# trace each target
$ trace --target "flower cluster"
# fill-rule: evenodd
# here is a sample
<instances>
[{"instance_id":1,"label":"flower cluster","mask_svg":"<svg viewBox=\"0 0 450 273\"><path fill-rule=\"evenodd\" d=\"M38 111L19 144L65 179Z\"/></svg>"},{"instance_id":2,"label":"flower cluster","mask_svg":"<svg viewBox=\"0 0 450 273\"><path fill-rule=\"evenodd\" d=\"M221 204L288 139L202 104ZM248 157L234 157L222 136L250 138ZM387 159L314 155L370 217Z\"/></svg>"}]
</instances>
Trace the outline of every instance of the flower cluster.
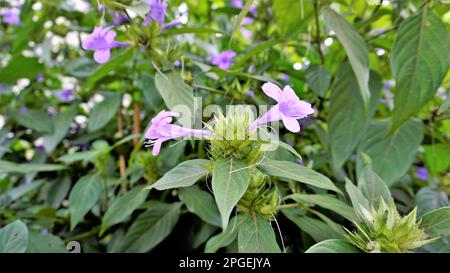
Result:
<instances>
[{"instance_id":1,"label":"flower cluster","mask_svg":"<svg viewBox=\"0 0 450 273\"><path fill-rule=\"evenodd\" d=\"M112 30L113 26L110 26L105 28L97 26L92 33L92 34L85 38L82 43L82 47L86 50L94 50L94 60L99 63L104 63L108 61L110 57L110 51L112 48L129 46L129 44L122 42L115 41L116 33Z\"/></svg>"},{"instance_id":2,"label":"flower cluster","mask_svg":"<svg viewBox=\"0 0 450 273\"><path fill-rule=\"evenodd\" d=\"M265 83L262 88L267 95L275 99L278 103L261 117L251 122L246 115L242 117L218 118L214 123L214 129L208 130L202 130L186 128L176 125L171 124L173 117L178 117L180 113L169 111L163 111L151 120L150 128L146 131L145 136L148 139L146 143L149 146L153 146L153 155L159 154L162 143L168 140L177 138L191 136L200 137L208 137L212 142L216 141L220 142L225 139L227 140L223 145L219 143L213 146L221 146L219 150L223 153L223 150L230 150L234 154L243 154L230 146L249 147L249 150L245 154L247 155L251 153L253 145L248 136L252 134L257 127L267 123L282 120L288 130L292 132L297 132L301 129L297 120L306 117L314 112L310 104L304 101L300 100L291 87L286 86L283 91L273 83ZM241 139L233 138L231 142L229 137L224 136L230 132L234 135L236 133L243 134L248 135ZM241 141L234 146L232 141ZM250 141L247 146L245 141ZM214 155L214 147L212 149ZM228 147L221 147L224 145Z\"/></svg>"}]
</instances>

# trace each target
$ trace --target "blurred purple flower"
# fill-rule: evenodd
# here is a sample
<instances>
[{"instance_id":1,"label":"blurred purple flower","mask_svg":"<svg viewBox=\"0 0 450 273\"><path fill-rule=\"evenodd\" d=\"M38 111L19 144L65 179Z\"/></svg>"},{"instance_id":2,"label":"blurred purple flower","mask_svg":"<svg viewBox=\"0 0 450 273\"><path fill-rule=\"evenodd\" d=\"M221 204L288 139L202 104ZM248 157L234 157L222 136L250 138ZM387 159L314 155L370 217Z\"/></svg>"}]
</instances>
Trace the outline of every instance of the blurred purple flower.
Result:
<instances>
[{"instance_id":1,"label":"blurred purple flower","mask_svg":"<svg viewBox=\"0 0 450 273\"><path fill-rule=\"evenodd\" d=\"M263 85L262 88L265 94L279 102L270 109L261 117L253 122L248 128L248 130L252 130L259 126L270 122L282 120L283 123L288 130L295 133L300 131L300 125L297 119L301 119L306 117L309 115L314 113L314 109L312 108L310 103L300 100L293 90L290 86L285 86L283 90L273 83L268 82Z\"/></svg>"},{"instance_id":2,"label":"blurred purple flower","mask_svg":"<svg viewBox=\"0 0 450 273\"><path fill-rule=\"evenodd\" d=\"M437 90L437 92L438 96L445 100L446 99L447 99L448 94L445 93L445 89L443 87L439 87Z\"/></svg>"},{"instance_id":3,"label":"blurred purple flower","mask_svg":"<svg viewBox=\"0 0 450 273\"><path fill-rule=\"evenodd\" d=\"M37 81L35 82L42 83L45 79L43 74L38 74L35 79Z\"/></svg>"},{"instance_id":4,"label":"blurred purple flower","mask_svg":"<svg viewBox=\"0 0 450 273\"><path fill-rule=\"evenodd\" d=\"M428 171L426 167L418 167L415 174L419 179L424 181L428 180Z\"/></svg>"},{"instance_id":5,"label":"blurred purple flower","mask_svg":"<svg viewBox=\"0 0 450 273\"><path fill-rule=\"evenodd\" d=\"M173 27L177 25L182 24L181 20L180 19L176 19L174 20L173 20L170 22L162 26L162 28L163 30Z\"/></svg>"},{"instance_id":6,"label":"blurred purple flower","mask_svg":"<svg viewBox=\"0 0 450 273\"><path fill-rule=\"evenodd\" d=\"M34 145L36 150L39 152L45 152L45 147L43 143L35 143Z\"/></svg>"},{"instance_id":7,"label":"blurred purple flower","mask_svg":"<svg viewBox=\"0 0 450 273\"><path fill-rule=\"evenodd\" d=\"M233 63L233 59L236 55L236 53L232 50L226 50L214 56L210 56L211 62L213 65L217 66L223 70L226 70L230 68L230 67Z\"/></svg>"},{"instance_id":8,"label":"blurred purple flower","mask_svg":"<svg viewBox=\"0 0 450 273\"><path fill-rule=\"evenodd\" d=\"M129 21L128 17L124 14L120 12L111 12L110 15L112 16L113 22L114 25L117 26L124 24L129 22Z\"/></svg>"},{"instance_id":9,"label":"blurred purple flower","mask_svg":"<svg viewBox=\"0 0 450 273\"><path fill-rule=\"evenodd\" d=\"M304 163L302 159L298 159L297 158L296 163L300 165L304 165Z\"/></svg>"},{"instance_id":10,"label":"blurred purple flower","mask_svg":"<svg viewBox=\"0 0 450 273\"><path fill-rule=\"evenodd\" d=\"M11 25L22 25L22 23L20 19L19 12L16 11L11 9L10 10L6 10L2 12L3 20L6 24Z\"/></svg>"},{"instance_id":11,"label":"blurred purple flower","mask_svg":"<svg viewBox=\"0 0 450 273\"><path fill-rule=\"evenodd\" d=\"M104 8L105 7L101 4L99 4L97 9L99 13L100 12L103 12Z\"/></svg>"},{"instance_id":12,"label":"blurred purple flower","mask_svg":"<svg viewBox=\"0 0 450 273\"><path fill-rule=\"evenodd\" d=\"M153 20L161 26L164 22L165 14L167 7L167 2L162 0L147 0L147 2L150 8L150 10L144 22L143 23L144 26L146 26L151 22L149 21Z\"/></svg>"},{"instance_id":13,"label":"blurred purple flower","mask_svg":"<svg viewBox=\"0 0 450 273\"><path fill-rule=\"evenodd\" d=\"M289 75L285 73L281 73L281 79L284 81L289 81Z\"/></svg>"},{"instance_id":14,"label":"blurred purple flower","mask_svg":"<svg viewBox=\"0 0 450 273\"><path fill-rule=\"evenodd\" d=\"M55 96L60 100L63 102L69 102L75 99L74 90L72 89L67 89L63 90L55 92Z\"/></svg>"},{"instance_id":15,"label":"blurred purple flower","mask_svg":"<svg viewBox=\"0 0 450 273\"><path fill-rule=\"evenodd\" d=\"M123 42L119 42L115 41L116 33L111 30L114 26L110 26L105 28L98 26L96 26L93 31L92 34L85 38L82 42L82 47L86 50L95 50L94 56L94 60L98 63L105 63L109 60L110 56L110 49L118 47L129 46L129 44Z\"/></svg>"},{"instance_id":16,"label":"blurred purple flower","mask_svg":"<svg viewBox=\"0 0 450 273\"><path fill-rule=\"evenodd\" d=\"M173 63L176 67L180 67L181 66L181 62L179 60L175 60L177 61L173 61L175 62Z\"/></svg>"},{"instance_id":17,"label":"blurred purple flower","mask_svg":"<svg viewBox=\"0 0 450 273\"><path fill-rule=\"evenodd\" d=\"M244 6L243 2L241 1L243 0L232 0L231 2L231 6L238 9L242 9ZM256 16L256 8L252 6L251 6L249 10L250 13L254 16Z\"/></svg>"},{"instance_id":18,"label":"blurred purple flower","mask_svg":"<svg viewBox=\"0 0 450 273\"><path fill-rule=\"evenodd\" d=\"M28 107L24 106L22 106L19 110L20 113L27 113L29 111Z\"/></svg>"},{"instance_id":19,"label":"blurred purple flower","mask_svg":"<svg viewBox=\"0 0 450 273\"><path fill-rule=\"evenodd\" d=\"M177 125L170 124L172 121L172 117L178 117L180 113L169 111L163 110L155 116L152 120L149 128L145 134L146 142L146 146L153 146L152 153L155 156L159 154L162 143L168 140L177 138L182 137L191 136L202 137L207 136L211 136L214 134L208 130L188 129Z\"/></svg>"},{"instance_id":20,"label":"blurred purple flower","mask_svg":"<svg viewBox=\"0 0 450 273\"><path fill-rule=\"evenodd\" d=\"M252 97L256 96L255 95L253 91L251 90L246 90L244 93L249 96Z\"/></svg>"},{"instance_id":21,"label":"blurred purple flower","mask_svg":"<svg viewBox=\"0 0 450 273\"><path fill-rule=\"evenodd\" d=\"M0 83L0 91L1 93L4 89L5 91L5 85Z\"/></svg>"}]
</instances>

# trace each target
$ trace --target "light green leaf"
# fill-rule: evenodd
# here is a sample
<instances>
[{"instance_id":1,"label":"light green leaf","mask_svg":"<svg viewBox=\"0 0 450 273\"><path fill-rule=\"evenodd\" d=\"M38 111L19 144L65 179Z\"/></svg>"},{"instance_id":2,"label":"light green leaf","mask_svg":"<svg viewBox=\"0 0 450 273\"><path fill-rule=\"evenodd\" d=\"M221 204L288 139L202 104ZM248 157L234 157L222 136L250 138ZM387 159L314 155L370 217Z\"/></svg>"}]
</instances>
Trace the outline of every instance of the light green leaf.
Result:
<instances>
[{"instance_id":1,"label":"light green leaf","mask_svg":"<svg viewBox=\"0 0 450 273\"><path fill-rule=\"evenodd\" d=\"M152 249L167 237L174 227L178 220L182 203L167 204L163 203L156 203L139 216L133 223L127 232L124 239L123 252L146 252Z\"/></svg>"},{"instance_id":2,"label":"light green leaf","mask_svg":"<svg viewBox=\"0 0 450 273\"><path fill-rule=\"evenodd\" d=\"M368 110L370 101L369 80L369 55L367 47L364 40L349 22L347 22L345 18L328 7L321 8L321 13L323 16L327 27L335 32L337 37L341 43L346 52L356 77L365 109Z\"/></svg>"},{"instance_id":3,"label":"light green leaf","mask_svg":"<svg viewBox=\"0 0 450 273\"><path fill-rule=\"evenodd\" d=\"M250 179L249 169L246 162L234 159L226 159L220 158L215 161L212 176L212 189L221 217L223 230L227 229L229 218L233 209L247 190Z\"/></svg>"},{"instance_id":4,"label":"light green leaf","mask_svg":"<svg viewBox=\"0 0 450 273\"><path fill-rule=\"evenodd\" d=\"M362 171L358 179L358 187L362 193L367 199L369 201L369 205L377 209L382 198L387 204L394 202L389 189L385 182L373 171L370 165L367 165Z\"/></svg>"},{"instance_id":5,"label":"light green leaf","mask_svg":"<svg viewBox=\"0 0 450 273\"><path fill-rule=\"evenodd\" d=\"M13 162L0 160L0 172L11 173L15 173L26 174L36 172L50 172L55 171L62 170L66 168L64 165L56 164L52 164L30 163L26 163L18 164Z\"/></svg>"},{"instance_id":6,"label":"light green leaf","mask_svg":"<svg viewBox=\"0 0 450 273\"><path fill-rule=\"evenodd\" d=\"M300 31L304 26L308 25L313 15L313 5L305 1L297 0L278 0L271 2L276 24L280 31L282 36L292 36L296 33Z\"/></svg>"},{"instance_id":7,"label":"light green leaf","mask_svg":"<svg viewBox=\"0 0 450 273\"><path fill-rule=\"evenodd\" d=\"M53 118L53 127L54 129L52 134L48 134L43 136L44 143L44 147L47 154L51 154L53 151L64 138L68 131L73 120L77 113L77 109L74 107L72 107L60 113L57 116Z\"/></svg>"},{"instance_id":8,"label":"light green leaf","mask_svg":"<svg viewBox=\"0 0 450 273\"><path fill-rule=\"evenodd\" d=\"M425 150L424 156L424 160L427 167L431 174L436 175L441 172L448 171L450 164L450 146L446 146L445 144L438 143L440 144L428 145L423 146Z\"/></svg>"},{"instance_id":9,"label":"light green leaf","mask_svg":"<svg viewBox=\"0 0 450 273\"><path fill-rule=\"evenodd\" d=\"M101 227L100 234L103 234L106 229L111 226L123 221L131 215L135 209L136 209L144 202L148 195L149 191L144 190L144 186L137 186L122 196L114 200L112 204L110 205L103 218Z\"/></svg>"},{"instance_id":10,"label":"light green leaf","mask_svg":"<svg viewBox=\"0 0 450 273\"><path fill-rule=\"evenodd\" d=\"M349 206L332 195L324 194L296 194L287 195L286 198L289 198L297 202L303 202L319 206L333 211L341 215L347 219L351 221L356 220L356 216L352 207Z\"/></svg>"},{"instance_id":11,"label":"light green leaf","mask_svg":"<svg viewBox=\"0 0 450 273\"><path fill-rule=\"evenodd\" d=\"M360 174L365 164L363 159L360 153L365 153L371 158L373 171L389 186L405 174L413 162L415 154L423 138L423 126L420 120L410 120L405 123L392 134L388 134L391 126L390 119L373 123L366 132L360 145L358 150L357 165L357 173Z\"/></svg>"},{"instance_id":12,"label":"light green leaf","mask_svg":"<svg viewBox=\"0 0 450 273\"><path fill-rule=\"evenodd\" d=\"M98 151L83 151L81 152L77 152L65 154L57 159L57 161L59 161L63 162L67 164L71 164L77 161L86 161L88 162L92 160L98 153Z\"/></svg>"},{"instance_id":13,"label":"light green leaf","mask_svg":"<svg viewBox=\"0 0 450 273\"><path fill-rule=\"evenodd\" d=\"M345 184L345 188L348 195L349 195L354 211L361 221L362 220L370 221L372 219L371 212L370 214L371 210L369 203L367 199L362 193L350 180L346 178Z\"/></svg>"},{"instance_id":14,"label":"light green leaf","mask_svg":"<svg viewBox=\"0 0 450 273\"><path fill-rule=\"evenodd\" d=\"M8 83L15 84L16 81L21 78L27 78L33 80L44 68L43 64L39 63L38 58L32 57L25 57L20 54L11 58L7 65L3 68L0 68L0 82L4 83Z\"/></svg>"},{"instance_id":15,"label":"light green leaf","mask_svg":"<svg viewBox=\"0 0 450 273\"><path fill-rule=\"evenodd\" d=\"M305 253L361 253L359 250L348 242L344 240L338 239L330 239L318 243L310 247Z\"/></svg>"},{"instance_id":16,"label":"light green leaf","mask_svg":"<svg viewBox=\"0 0 450 273\"><path fill-rule=\"evenodd\" d=\"M311 64L305 72L305 76L307 85L318 95L322 97L323 97L330 84L331 78L331 74L329 71L325 66L316 64Z\"/></svg>"},{"instance_id":17,"label":"light green leaf","mask_svg":"<svg viewBox=\"0 0 450 273\"><path fill-rule=\"evenodd\" d=\"M27 253L67 253L64 242L61 238L51 234L41 234L37 232L30 232L28 242Z\"/></svg>"},{"instance_id":18,"label":"light green leaf","mask_svg":"<svg viewBox=\"0 0 450 273\"><path fill-rule=\"evenodd\" d=\"M73 230L78 223L83 219L85 215L95 204L100 196L102 189L101 178L99 174L89 174L82 177L78 180L73 188L70 193L69 198L69 206L71 225L71 230Z\"/></svg>"},{"instance_id":19,"label":"light green leaf","mask_svg":"<svg viewBox=\"0 0 450 273\"><path fill-rule=\"evenodd\" d=\"M247 218L243 215L239 214L230 220L229 226L230 227L218 234L210 238L207 242L205 246L205 253L213 253L217 252L220 248L225 247L232 243L236 238L238 234L239 228L242 223Z\"/></svg>"},{"instance_id":20,"label":"light green leaf","mask_svg":"<svg viewBox=\"0 0 450 273\"><path fill-rule=\"evenodd\" d=\"M45 181L35 181L29 184L24 184L20 186L14 188L0 195L0 207L5 206L9 204L14 201L18 200L21 197L34 190L39 188L44 182Z\"/></svg>"},{"instance_id":21,"label":"light green leaf","mask_svg":"<svg viewBox=\"0 0 450 273\"><path fill-rule=\"evenodd\" d=\"M424 229L425 233L431 236L450 236L450 205L427 213L423 215L420 219L421 220L420 225L422 229Z\"/></svg>"},{"instance_id":22,"label":"light green leaf","mask_svg":"<svg viewBox=\"0 0 450 273\"><path fill-rule=\"evenodd\" d=\"M192 185L209 172L206 167L211 161L204 159L194 159L192 160L188 160L181 163L168 172L156 182L148 187L147 189L155 188L158 190L162 190L183 187L188 187Z\"/></svg>"},{"instance_id":23,"label":"light green leaf","mask_svg":"<svg viewBox=\"0 0 450 273\"><path fill-rule=\"evenodd\" d=\"M343 194L328 178L323 175L308 168L295 163L286 161L282 161L268 160L267 159L258 165L258 169L259 169L264 173L268 175L289 179L297 181L314 186L319 188L331 190Z\"/></svg>"},{"instance_id":24,"label":"light green leaf","mask_svg":"<svg viewBox=\"0 0 450 273\"><path fill-rule=\"evenodd\" d=\"M447 194L439 189L432 188L428 187L424 187L417 192L415 196L415 200L417 207L417 215L420 216L426 213L439 208L446 206L450 206L450 201L447 196Z\"/></svg>"},{"instance_id":25,"label":"light green leaf","mask_svg":"<svg viewBox=\"0 0 450 273\"><path fill-rule=\"evenodd\" d=\"M428 9L428 5L425 5L418 13L404 20L400 26L391 54L390 62L392 71L394 75L396 83L396 89L394 95L394 108L392 129L399 128L407 119L420 110L434 95L449 69L449 65L450 40L447 28L438 16Z\"/></svg>"},{"instance_id":26,"label":"light green leaf","mask_svg":"<svg viewBox=\"0 0 450 273\"><path fill-rule=\"evenodd\" d=\"M380 76L372 72L369 84L371 95L371 103L369 112L366 112L363 101L355 75L348 62L340 66L333 84L330 100L330 105L328 138L330 143L331 156L333 168L338 169L342 167L360 141L369 124L369 121L374 111L380 92L382 86Z\"/></svg>"},{"instance_id":27,"label":"light green leaf","mask_svg":"<svg viewBox=\"0 0 450 273\"><path fill-rule=\"evenodd\" d=\"M20 220L17 220L13 222L0 229L0 253L23 253L26 251L28 243L28 230L26 225Z\"/></svg>"},{"instance_id":28,"label":"light green leaf","mask_svg":"<svg viewBox=\"0 0 450 273\"><path fill-rule=\"evenodd\" d=\"M329 239L338 238L345 238L342 234L338 232L334 229L328 224L318 219L313 218L303 215L299 213L298 208L294 209L282 209L282 213L291 221L297 225L302 231L309 235L317 242Z\"/></svg>"},{"instance_id":29,"label":"light green leaf","mask_svg":"<svg viewBox=\"0 0 450 273\"><path fill-rule=\"evenodd\" d=\"M241 27L241 23L249 11L251 6L253 2L253 0L245 0L245 3L237 18L234 20L232 32L230 36L230 44L232 40L234 35L239 28Z\"/></svg>"},{"instance_id":30,"label":"light green leaf","mask_svg":"<svg viewBox=\"0 0 450 273\"><path fill-rule=\"evenodd\" d=\"M206 192L200 189L197 185L193 185L193 186L181 188L179 191L179 196L181 200L185 203L189 211L197 215L204 221L214 226L221 226L221 220L219 212L212 196Z\"/></svg>"},{"instance_id":31,"label":"light green leaf","mask_svg":"<svg viewBox=\"0 0 450 273\"><path fill-rule=\"evenodd\" d=\"M193 115L194 111L194 101L193 88L185 83L181 76L177 73L172 71L164 75L158 71L155 75L155 84L157 89L164 101L166 105L170 110L174 110L174 107L178 106L182 106L186 107L190 110Z\"/></svg>"},{"instance_id":32,"label":"light green leaf","mask_svg":"<svg viewBox=\"0 0 450 273\"><path fill-rule=\"evenodd\" d=\"M51 118L47 113L41 110L33 109L32 109L24 113L21 113L20 111L16 113L15 117L18 123L25 127L41 132L46 133L51 133L53 130L53 126Z\"/></svg>"},{"instance_id":33,"label":"light green leaf","mask_svg":"<svg viewBox=\"0 0 450 273\"><path fill-rule=\"evenodd\" d=\"M121 103L121 96L114 94L115 95L108 96L101 102L95 105L90 115L88 123L88 132L93 132L103 128L115 115Z\"/></svg>"},{"instance_id":34,"label":"light green leaf","mask_svg":"<svg viewBox=\"0 0 450 273\"><path fill-rule=\"evenodd\" d=\"M269 221L268 221L259 215L254 213L246 218L239 227L238 238L238 247L239 253L279 253L281 252L276 239L274 231Z\"/></svg>"}]
</instances>

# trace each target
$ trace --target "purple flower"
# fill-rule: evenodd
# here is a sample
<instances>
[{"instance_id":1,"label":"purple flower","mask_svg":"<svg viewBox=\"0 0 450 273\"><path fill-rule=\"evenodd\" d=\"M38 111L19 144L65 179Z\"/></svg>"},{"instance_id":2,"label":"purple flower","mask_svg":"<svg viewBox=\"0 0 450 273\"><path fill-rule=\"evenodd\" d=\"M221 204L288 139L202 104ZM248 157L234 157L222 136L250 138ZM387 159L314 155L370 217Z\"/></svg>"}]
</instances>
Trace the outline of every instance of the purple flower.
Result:
<instances>
[{"instance_id":1,"label":"purple flower","mask_svg":"<svg viewBox=\"0 0 450 273\"><path fill-rule=\"evenodd\" d=\"M1 93L4 89L5 91L5 85L0 83L0 91Z\"/></svg>"},{"instance_id":2,"label":"purple flower","mask_svg":"<svg viewBox=\"0 0 450 273\"><path fill-rule=\"evenodd\" d=\"M42 83L45 79L43 74L38 74L35 79L37 81L35 82Z\"/></svg>"},{"instance_id":3,"label":"purple flower","mask_svg":"<svg viewBox=\"0 0 450 273\"><path fill-rule=\"evenodd\" d=\"M428 171L426 167L418 167L416 170L416 174L415 172L416 178L417 176L420 180L427 181L428 179Z\"/></svg>"},{"instance_id":4,"label":"purple flower","mask_svg":"<svg viewBox=\"0 0 450 273\"><path fill-rule=\"evenodd\" d=\"M110 49L125 46L129 46L129 44L115 41L116 33L111 30L114 26L110 26L105 28L97 26L93 30L92 34L85 38L82 43L82 47L86 50L95 50L94 56L94 60L99 63L105 63L109 60L110 56Z\"/></svg>"},{"instance_id":5,"label":"purple flower","mask_svg":"<svg viewBox=\"0 0 450 273\"><path fill-rule=\"evenodd\" d=\"M304 163L302 159L298 159L297 158L296 163L300 165L304 165Z\"/></svg>"},{"instance_id":6,"label":"purple flower","mask_svg":"<svg viewBox=\"0 0 450 273\"><path fill-rule=\"evenodd\" d=\"M439 87L437 90L437 92L438 96L445 100L445 98L446 100L448 95L445 93L445 89L443 87Z\"/></svg>"},{"instance_id":7,"label":"purple flower","mask_svg":"<svg viewBox=\"0 0 450 273\"><path fill-rule=\"evenodd\" d=\"M284 81L289 81L289 75L285 73L282 73L281 75L281 79Z\"/></svg>"},{"instance_id":8,"label":"purple flower","mask_svg":"<svg viewBox=\"0 0 450 273\"><path fill-rule=\"evenodd\" d=\"M282 90L275 84L268 82L263 85L262 88L265 94L279 102L270 109L261 117L253 122L248 128L248 130L252 130L259 126L270 122L282 120L283 123L288 130L295 133L300 131L300 126L297 119L305 118L309 115L314 113L314 109L312 108L310 103L300 100L293 90L290 86L285 86L283 90Z\"/></svg>"},{"instance_id":9,"label":"purple flower","mask_svg":"<svg viewBox=\"0 0 450 273\"><path fill-rule=\"evenodd\" d=\"M162 26L162 28L163 30L173 27L182 23L180 19L176 19L174 20L173 20L170 22Z\"/></svg>"},{"instance_id":10,"label":"purple flower","mask_svg":"<svg viewBox=\"0 0 450 273\"><path fill-rule=\"evenodd\" d=\"M149 21L153 20L156 22L161 25L164 23L165 14L167 7L167 2L162 0L148 0L148 4L150 8L150 10L144 22L143 23L144 26L146 26L151 22Z\"/></svg>"},{"instance_id":11,"label":"purple flower","mask_svg":"<svg viewBox=\"0 0 450 273\"><path fill-rule=\"evenodd\" d=\"M30 110L25 106L22 106L19 110L20 113L26 113Z\"/></svg>"},{"instance_id":12,"label":"purple flower","mask_svg":"<svg viewBox=\"0 0 450 273\"><path fill-rule=\"evenodd\" d=\"M211 56L211 64L217 66L223 70L227 70L233 63L233 59L236 55L236 53L235 52L231 50L226 50L228 51L224 51L215 56Z\"/></svg>"},{"instance_id":13,"label":"purple flower","mask_svg":"<svg viewBox=\"0 0 450 273\"><path fill-rule=\"evenodd\" d=\"M122 24L126 23L130 22L129 21L128 17L124 14L120 12L112 12L110 13L111 15L113 20L113 24L116 26L122 25Z\"/></svg>"},{"instance_id":14,"label":"purple flower","mask_svg":"<svg viewBox=\"0 0 450 273\"><path fill-rule=\"evenodd\" d=\"M75 99L75 97L73 89L67 89L63 90L55 92L55 96L60 100L63 102L69 102Z\"/></svg>"},{"instance_id":15,"label":"purple flower","mask_svg":"<svg viewBox=\"0 0 450 273\"><path fill-rule=\"evenodd\" d=\"M178 60L176 60L173 62L174 66L179 67L181 66L181 62Z\"/></svg>"},{"instance_id":16,"label":"purple flower","mask_svg":"<svg viewBox=\"0 0 450 273\"><path fill-rule=\"evenodd\" d=\"M22 25L22 23L20 19L19 14L17 11L13 10L7 10L2 13L3 19L4 22L9 25Z\"/></svg>"},{"instance_id":17,"label":"purple flower","mask_svg":"<svg viewBox=\"0 0 450 273\"><path fill-rule=\"evenodd\" d=\"M246 90L244 93L249 96L252 97L256 96L255 95L253 91L251 90Z\"/></svg>"},{"instance_id":18,"label":"purple flower","mask_svg":"<svg viewBox=\"0 0 450 273\"><path fill-rule=\"evenodd\" d=\"M155 117L151 120L151 124L149 128L145 134L145 138L147 138L146 145L151 147L153 144L152 154L155 156L159 154L161 146L164 141L181 137L192 136L201 137L214 135L211 131L207 130L188 129L177 125L170 124L172 121L172 117L178 117L180 113L169 111L163 110Z\"/></svg>"},{"instance_id":19,"label":"purple flower","mask_svg":"<svg viewBox=\"0 0 450 273\"><path fill-rule=\"evenodd\" d=\"M242 1L243 0L232 0L231 3L231 4L234 8L241 9L245 6L244 5ZM249 10L250 13L254 16L256 16L256 8L251 6Z\"/></svg>"}]
</instances>

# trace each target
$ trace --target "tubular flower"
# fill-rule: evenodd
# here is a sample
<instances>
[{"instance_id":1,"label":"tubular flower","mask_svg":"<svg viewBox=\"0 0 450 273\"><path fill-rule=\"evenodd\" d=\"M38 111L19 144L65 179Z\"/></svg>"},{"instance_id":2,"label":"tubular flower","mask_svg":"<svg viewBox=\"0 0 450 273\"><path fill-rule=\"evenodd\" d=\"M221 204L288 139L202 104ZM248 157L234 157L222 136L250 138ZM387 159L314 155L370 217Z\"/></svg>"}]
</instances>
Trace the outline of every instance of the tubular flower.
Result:
<instances>
[{"instance_id":1,"label":"tubular flower","mask_svg":"<svg viewBox=\"0 0 450 273\"><path fill-rule=\"evenodd\" d=\"M178 117L180 113L169 111L163 110L155 117L151 121L149 129L145 132L145 138L147 138L146 145L149 146L153 146L152 154L155 156L159 154L161 147L162 143L165 141L182 137L190 136L199 137L212 136L214 135L210 130L191 129L172 124L172 117Z\"/></svg>"},{"instance_id":2,"label":"tubular flower","mask_svg":"<svg viewBox=\"0 0 450 273\"><path fill-rule=\"evenodd\" d=\"M129 44L122 42L115 41L116 33L112 30L113 26L111 26L104 28L97 25L92 33L92 34L85 38L82 42L82 47L86 50L95 50L94 56L94 60L99 63L105 63L109 60L110 56L110 49L118 47L129 46Z\"/></svg>"},{"instance_id":3,"label":"tubular flower","mask_svg":"<svg viewBox=\"0 0 450 273\"><path fill-rule=\"evenodd\" d=\"M21 25L22 23L20 19L19 14L17 11L13 10L7 10L2 13L2 14L4 22L9 25Z\"/></svg>"},{"instance_id":4,"label":"tubular flower","mask_svg":"<svg viewBox=\"0 0 450 273\"><path fill-rule=\"evenodd\" d=\"M146 26L151 22L149 21L153 20L160 25L164 23L166 8L167 10L167 3L166 1L158 0L147 0L150 9L144 22L143 23L144 26Z\"/></svg>"},{"instance_id":5,"label":"tubular flower","mask_svg":"<svg viewBox=\"0 0 450 273\"><path fill-rule=\"evenodd\" d=\"M295 133L300 131L300 126L297 119L305 118L309 115L314 113L314 109L312 108L310 103L300 100L293 90L290 86L285 86L283 90L282 90L275 84L268 82L263 85L262 88L265 94L279 102L261 117L253 122L248 128L248 130L252 130L259 126L270 122L282 120L283 123L288 130Z\"/></svg>"}]
</instances>

